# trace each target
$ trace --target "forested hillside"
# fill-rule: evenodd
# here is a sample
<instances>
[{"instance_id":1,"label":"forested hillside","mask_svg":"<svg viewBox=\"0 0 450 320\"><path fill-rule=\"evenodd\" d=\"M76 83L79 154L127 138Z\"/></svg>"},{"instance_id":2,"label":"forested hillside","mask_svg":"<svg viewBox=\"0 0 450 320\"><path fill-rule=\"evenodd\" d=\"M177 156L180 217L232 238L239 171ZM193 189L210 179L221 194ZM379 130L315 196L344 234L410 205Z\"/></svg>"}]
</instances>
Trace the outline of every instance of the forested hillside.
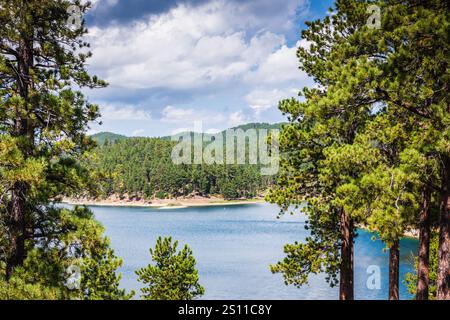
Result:
<instances>
[{"instance_id":1,"label":"forested hillside","mask_svg":"<svg viewBox=\"0 0 450 320\"><path fill-rule=\"evenodd\" d=\"M132 198L167 198L187 196L220 196L226 199L247 198L255 197L264 193L268 186L274 182L275 177L262 176L260 172L260 165L228 165L186 164L178 165L174 164L171 158L171 152L176 143L167 138L131 138L113 139L117 135L107 134L111 139L105 138L106 132L100 136L96 134L93 138L99 145L95 152L95 161L91 163L92 169L98 171L102 177L100 194L102 197L117 196ZM256 123L237 127L246 130L250 128L261 129L277 129L282 125L260 124Z\"/></svg>"},{"instance_id":2,"label":"forested hillside","mask_svg":"<svg viewBox=\"0 0 450 320\"><path fill-rule=\"evenodd\" d=\"M126 139L128 138L126 136L113 133L109 132L101 132L91 136L91 137L99 146L103 146L105 144L115 143L115 142Z\"/></svg>"}]
</instances>

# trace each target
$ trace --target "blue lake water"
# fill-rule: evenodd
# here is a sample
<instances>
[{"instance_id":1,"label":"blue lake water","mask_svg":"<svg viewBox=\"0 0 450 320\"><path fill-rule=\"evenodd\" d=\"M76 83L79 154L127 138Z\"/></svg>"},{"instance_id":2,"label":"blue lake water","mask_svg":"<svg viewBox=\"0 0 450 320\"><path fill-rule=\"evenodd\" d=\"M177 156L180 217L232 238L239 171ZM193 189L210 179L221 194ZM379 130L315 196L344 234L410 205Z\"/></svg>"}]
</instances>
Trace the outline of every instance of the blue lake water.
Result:
<instances>
[{"instance_id":1,"label":"blue lake water","mask_svg":"<svg viewBox=\"0 0 450 320\"><path fill-rule=\"evenodd\" d=\"M255 205L221 206L175 209L162 209L131 207L91 207L96 217L104 226L117 255L123 258L124 264L120 271L122 275L122 286L128 289L134 289L138 294L140 286L134 271L150 263L149 247L154 246L158 236L171 236L179 241L181 245L188 244L193 250L200 276L200 282L206 289L205 299L337 299L337 288L330 288L322 275L310 277L310 284L299 289L291 286L285 286L281 275L271 273L268 267L284 257L283 244L304 240L308 233L304 228L305 218L300 215L276 218L278 211L277 207L269 204L257 204ZM384 244L379 241L372 241L372 234L361 230L355 244L355 299L386 299L388 287L388 254L383 252ZM404 279L405 274L413 270L413 257L416 253L417 241L413 239L404 239L401 243L401 263L400 282ZM371 265L378 265L381 270L381 290L369 290L366 284L368 275L367 268ZM401 282L400 299L411 299L405 286Z\"/></svg>"}]
</instances>

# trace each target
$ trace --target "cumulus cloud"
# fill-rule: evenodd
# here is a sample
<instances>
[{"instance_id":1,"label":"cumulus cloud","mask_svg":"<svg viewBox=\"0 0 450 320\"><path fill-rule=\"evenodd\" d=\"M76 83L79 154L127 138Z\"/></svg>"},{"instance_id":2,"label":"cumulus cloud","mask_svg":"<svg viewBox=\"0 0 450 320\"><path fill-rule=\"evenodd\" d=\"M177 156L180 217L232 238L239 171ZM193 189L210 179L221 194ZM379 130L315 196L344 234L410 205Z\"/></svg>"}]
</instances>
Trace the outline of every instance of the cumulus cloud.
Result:
<instances>
[{"instance_id":1,"label":"cumulus cloud","mask_svg":"<svg viewBox=\"0 0 450 320\"><path fill-rule=\"evenodd\" d=\"M143 129L137 129L132 132L132 136L136 137L144 134L145 132L145 130Z\"/></svg>"},{"instance_id":2,"label":"cumulus cloud","mask_svg":"<svg viewBox=\"0 0 450 320\"><path fill-rule=\"evenodd\" d=\"M100 111L102 116L102 120L150 120L151 116L150 112L143 110L138 109L134 106L116 106L107 104L102 106Z\"/></svg>"},{"instance_id":3,"label":"cumulus cloud","mask_svg":"<svg viewBox=\"0 0 450 320\"><path fill-rule=\"evenodd\" d=\"M117 25L104 28L97 27L91 28L89 36L90 42L94 44L93 50L94 56L90 63L95 67L95 71L107 79L112 85L130 89L166 88L173 89L193 89L234 80L241 77L261 62L268 55L284 43L284 37L268 31L256 34L248 40L244 32L235 29L225 17L223 10L225 5L223 2L213 2L197 8L181 5L162 15L151 17L144 21L128 26Z\"/></svg>"},{"instance_id":4,"label":"cumulus cloud","mask_svg":"<svg viewBox=\"0 0 450 320\"><path fill-rule=\"evenodd\" d=\"M305 0L254 0L168 1L164 5L148 1L97 0L93 10L94 14L109 12L111 17L122 12L123 19L130 13L134 18L124 23L120 19L115 23L100 23L91 25L87 40L92 44L93 58L89 61L91 71L110 83L110 88L97 98L109 102L103 109L103 120L136 119L142 120L161 115L159 120L173 128L175 126L184 127L195 121L202 121L222 130L226 126L236 126L252 120L252 113L258 117L265 111L277 105L278 100L296 95L291 88L301 88L309 78L297 68L296 46L308 45L300 41L295 46L286 41L286 34L295 30L294 23L299 11L307 11L309 2ZM139 15L134 7L140 8L148 13ZM180 103L194 105L199 107L180 107ZM206 98L210 96L218 96L218 100ZM120 106L119 101L123 101L127 107Z\"/></svg>"},{"instance_id":5,"label":"cumulus cloud","mask_svg":"<svg viewBox=\"0 0 450 320\"><path fill-rule=\"evenodd\" d=\"M105 11L106 9L110 9L118 4L119 0L81 0L80 2L81 4L85 4L89 2L91 5L91 12L95 11L101 9L99 10Z\"/></svg>"},{"instance_id":6,"label":"cumulus cloud","mask_svg":"<svg viewBox=\"0 0 450 320\"><path fill-rule=\"evenodd\" d=\"M297 45L293 47L289 47L285 45L267 56L259 65L257 69L251 72L246 76L246 80L252 83L259 84L274 85L298 83L307 79L307 75L303 72L299 70L299 62L297 56L296 57L297 48L300 43L297 43Z\"/></svg>"},{"instance_id":7,"label":"cumulus cloud","mask_svg":"<svg viewBox=\"0 0 450 320\"><path fill-rule=\"evenodd\" d=\"M297 91L295 88L290 88L292 89L280 90L281 89L265 90L257 89L252 91L247 95L246 95L245 99L251 109L255 111L256 115L260 115L263 112L273 107L277 106L278 102L283 99L289 98L295 96Z\"/></svg>"},{"instance_id":8,"label":"cumulus cloud","mask_svg":"<svg viewBox=\"0 0 450 320\"><path fill-rule=\"evenodd\" d=\"M292 21L296 15L309 13L309 0L279 0L275 1L271 0L213 0L224 8L224 19L228 21L232 20L235 25L240 28L249 28L258 29L265 28L277 31L285 31L292 28ZM188 6L194 8L210 3L210 0L168 0L160 1L138 0L94 0L95 6L88 18L92 23L97 25L126 24L143 19L149 16L160 14L182 5Z\"/></svg>"},{"instance_id":9,"label":"cumulus cloud","mask_svg":"<svg viewBox=\"0 0 450 320\"><path fill-rule=\"evenodd\" d=\"M172 106L168 106L163 109L161 121L171 123L177 123L186 125L188 123L201 122L207 125L212 124L222 123L225 119L223 114L209 110L206 110L198 108L181 108Z\"/></svg>"},{"instance_id":10,"label":"cumulus cloud","mask_svg":"<svg viewBox=\"0 0 450 320\"><path fill-rule=\"evenodd\" d=\"M245 115L242 110L240 110L230 114L228 121L229 128L230 127L235 127L244 124L249 121L247 117Z\"/></svg>"}]
</instances>

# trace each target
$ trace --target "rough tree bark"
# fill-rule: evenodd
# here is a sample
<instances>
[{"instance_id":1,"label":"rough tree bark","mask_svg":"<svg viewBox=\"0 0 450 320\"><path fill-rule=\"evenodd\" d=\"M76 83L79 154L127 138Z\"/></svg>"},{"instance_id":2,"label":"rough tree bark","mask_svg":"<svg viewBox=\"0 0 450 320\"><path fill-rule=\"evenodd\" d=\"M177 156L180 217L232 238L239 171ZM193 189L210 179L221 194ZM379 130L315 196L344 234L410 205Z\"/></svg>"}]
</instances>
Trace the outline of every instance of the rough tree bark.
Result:
<instances>
[{"instance_id":1,"label":"rough tree bark","mask_svg":"<svg viewBox=\"0 0 450 320\"><path fill-rule=\"evenodd\" d=\"M353 237L354 229L353 221L343 209L340 215L340 226L342 242L341 249L340 283L339 296L340 300L354 300L354 241Z\"/></svg>"},{"instance_id":2,"label":"rough tree bark","mask_svg":"<svg viewBox=\"0 0 450 320\"><path fill-rule=\"evenodd\" d=\"M420 214L419 219L419 238L418 261L417 272L418 280L416 294L416 300L428 300L429 296L429 261L430 239L430 210L431 192L429 188L425 187L422 192L422 201Z\"/></svg>"},{"instance_id":3,"label":"rough tree bark","mask_svg":"<svg viewBox=\"0 0 450 320\"><path fill-rule=\"evenodd\" d=\"M399 240L395 240L391 246L389 252L389 300L399 300L399 261L400 255L399 244Z\"/></svg>"},{"instance_id":4,"label":"rough tree bark","mask_svg":"<svg viewBox=\"0 0 450 320\"><path fill-rule=\"evenodd\" d=\"M439 230L439 243L438 266L437 291L437 300L450 300L450 201L449 197L450 181L450 158L446 156L443 162L441 196Z\"/></svg>"},{"instance_id":5,"label":"rough tree bark","mask_svg":"<svg viewBox=\"0 0 450 320\"><path fill-rule=\"evenodd\" d=\"M16 108L16 118L14 124L14 136L22 138L21 149L25 159L30 155L33 143L33 136L28 125L27 117L29 100L29 92L31 85L30 69L33 64L33 41L25 38L19 42L19 47L17 61L17 84L18 92L23 99L24 105ZM26 183L17 180L14 184L11 190L11 202L9 208L9 219L8 219L10 235L10 242L9 255L6 262L6 278L9 279L13 271L14 267L22 265L26 254L25 248L26 230L26 200L28 187Z\"/></svg>"},{"instance_id":6,"label":"rough tree bark","mask_svg":"<svg viewBox=\"0 0 450 320\"><path fill-rule=\"evenodd\" d=\"M13 271L14 267L23 264L25 253L25 210L24 206L25 202L25 186L21 183L16 183L13 188L10 210L9 228L10 234L10 249L9 247L10 254L7 260L6 271L6 278L9 279Z\"/></svg>"}]
</instances>

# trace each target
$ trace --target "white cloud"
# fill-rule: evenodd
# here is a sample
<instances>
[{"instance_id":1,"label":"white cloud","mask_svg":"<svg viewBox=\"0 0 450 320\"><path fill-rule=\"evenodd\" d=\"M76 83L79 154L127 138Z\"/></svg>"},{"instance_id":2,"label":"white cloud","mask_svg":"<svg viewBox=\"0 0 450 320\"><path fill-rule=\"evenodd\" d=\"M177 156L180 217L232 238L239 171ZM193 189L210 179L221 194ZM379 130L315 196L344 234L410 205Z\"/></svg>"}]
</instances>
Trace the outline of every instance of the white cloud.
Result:
<instances>
[{"instance_id":1,"label":"white cloud","mask_svg":"<svg viewBox=\"0 0 450 320\"><path fill-rule=\"evenodd\" d=\"M278 105L278 102L283 99L292 97L296 95L296 89L292 89L282 90L277 89L269 90L265 90L257 89L250 92L245 98L246 102L248 103L250 108L255 111L255 114L258 115L267 110Z\"/></svg>"},{"instance_id":2,"label":"white cloud","mask_svg":"<svg viewBox=\"0 0 450 320\"><path fill-rule=\"evenodd\" d=\"M88 2L92 3L91 4L91 10L96 10L99 6L104 7L114 7L118 2L118 0L82 0L81 3L81 4L85 4Z\"/></svg>"},{"instance_id":3,"label":"white cloud","mask_svg":"<svg viewBox=\"0 0 450 320\"><path fill-rule=\"evenodd\" d=\"M231 113L229 117L228 122L229 127L235 127L245 123L249 121L248 120L246 116L244 114L242 110L241 110L239 111L238 111Z\"/></svg>"},{"instance_id":4,"label":"white cloud","mask_svg":"<svg viewBox=\"0 0 450 320\"><path fill-rule=\"evenodd\" d=\"M294 30L293 23L297 8L307 8L308 0L259 0L237 1L213 0L203 4L192 6L181 4L161 14L148 15L130 24L116 24L92 27L87 40L92 44L93 58L89 60L91 71L112 84L109 89L99 91L97 98L102 101L114 101L102 109L102 120L116 125L122 120L149 120L152 116L143 109L152 109L152 115L158 115L163 107L161 120L155 118L146 133L155 130L157 121L159 130L178 132L184 130L196 121L202 121L207 130L236 126L253 120L252 112L259 118L261 113L276 106L279 100L296 95L294 88L299 89L310 80L298 69L297 46L307 46L300 40L295 47L289 47L284 37ZM117 0L97 0L95 10L102 10L104 4L114 6ZM132 133L135 128L145 128L147 122L132 125L128 132ZM181 102L196 107L178 107ZM125 106L119 105L118 101L125 101ZM268 112L265 121L271 121ZM122 121L124 127L130 125Z\"/></svg>"},{"instance_id":5,"label":"white cloud","mask_svg":"<svg viewBox=\"0 0 450 320\"><path fill-rule=\"evenodd\" d=\"M284 32L288 30L292 30L295 16L306 16L309 12L309 0L257 0L235 1L230 1L222 0L221 2L226 3L224 10L224 15L228 22L242 28L258 30L263 29L273 30L279 32Z\"/></svg>"},{"instance_id":6,"label":"white cloud","mask_svg":"<svg viewBox=\"0 0 450 320\"><path fill-rule=\"evenodd\" d=\"M90 61L90 65L95 66L95 71L115 86L133 89L164 88L177 89L188 89L229 82L234 82L262 63L269 64L264 72L270 71L271 65L279 63L276 55L269 59L276 50L281 50L278 59L282 59L289 54L287 47L280 47L285 43L284 36L265 30L248 37L247 30L252 27L264 27L262 21L266 22L271 19L262 19L253 11L272 6L274 11L280 8L264 0L260 3L229 3L225 1L216 0L203 5L193 7L181 4L166 13L151 16L131 25L116 25L103 28L99 27L92 27L88 37L93 46L93 57ZM304 2L303 0L282 0L287 4L286 12L295 12L295 7Z\"/></svg>"},{"instance_id":7,"label":"white cloud","mask_svg":"<svg viewBox=\"0 0 450 320\"><path fill-rule=\"evenodd\" d=\"M145 132L145 130L143 129L137 129L132 132L132 136L136 137L139 136L143 135Z\"/></svg>"},{"instance_id":8,"label":"white cloud","mask_svg":"<svg viewBox=\"0 0 450 320\"><path fill-rule=\"evenodd\" d=\"M101 114L101 120L151 120L151 115L148 111L140 110L132 106L123 106L103 105L100 110Z\"/></svg>"},{"instance_id":9,"label":"white cloud","mask_svg":"<svg viewBox=\"0 0 450 320\"><path fill-rule=\"evenodd\" d=\"M181 108L172 106L168 106L163 109L161 121L169 123L177 123L185 125L185 124L197 122L201 122L205 125L221 123L226 119L221 113L212 110L208 110L197 108Z\"/></svg>"},{"instance_id":10,"label":"white cloud","mask_svg":"<svg viewBox=\"0 0 450 320\"><path fill-rule=\"evenodd\" d=\"M171 106L166 106L162 112L163 116L161 120L167 122L180 122L185 121L189 119L192 119L194 115L194 110L192 109L184 109Z\"/></svg>"},{"instance_id":11,"label":"white cloud","mask_svg":"<svg viewBox=\"0 0 450 320\"><path fill-rule=\"evenodd\" d=\"M260 64L256 70L247 75L246 80L252 83L272 85L277 85L285 83L298 83L307 79L307 75L299 69L299 62L296 54L297 50L297 46L291 47L284 45L276 51L266 57L266 59Z\"/></svg>"}]
</instances>

